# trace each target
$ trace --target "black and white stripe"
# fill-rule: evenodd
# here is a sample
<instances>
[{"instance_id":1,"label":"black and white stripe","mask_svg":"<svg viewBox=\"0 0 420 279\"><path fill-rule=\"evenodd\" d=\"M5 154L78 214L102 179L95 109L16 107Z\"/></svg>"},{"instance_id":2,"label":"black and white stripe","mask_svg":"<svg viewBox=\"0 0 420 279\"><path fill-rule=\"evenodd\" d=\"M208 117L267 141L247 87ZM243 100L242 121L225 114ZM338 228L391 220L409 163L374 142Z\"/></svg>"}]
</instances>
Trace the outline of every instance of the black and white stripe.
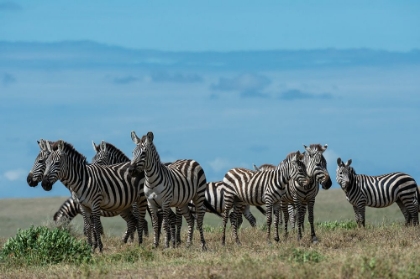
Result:
<instances>
[{"instance_id":1,"label":"black and white stripe","mask_svg":"<svg viewBox=\"0 0 420 279\"><path fill-rule=\"evenodd\" d=\"M302 186L293 179L288 184L286 188L285 194L282 198L281 205L285 220L284 225L285 231L285 235L287 235L287 225L289 217L289 209L288 205L293 204L296 210L296 219L298 227L298 240L302 239L302 234L306 208L308 208L308 218L311 229L311 238L314 243L318 241L315 231L314 222L314 209L315 199L319 191L319 184L321 184L324 189L329 189L332 184L327 168L327 162L322 153L327 149L327 145L322 146L319 144L311 144L308 148L306 145L303 159L309 179L309 184L305 186Z\"/></svg>"},{"instance_id":2,"label":"black and white stripe","mask_svg":"<svg viewBox=\"0 0 420 279\"><path fill-rule=\"evenodd\" d=\"M140 171L144 173L145 177L144 192L146 196L153 216L152 220L154 231L154 246L157 247L159 243L159 239L157 219L157 211L160 207L163 212L163 218L165 221L165 231L167 232L166 243L166 247L169 247L169 239L168 234L171 233L172 246L175 247L175 230L169 230L169 213L170 207L177 207L185 218L188 225L188 236L187 245L191 245L194 226L194 220L188 206L192 201L196 208L196 217L202 245L202 249L206 249L206 245L202 226L205 212L203 206L205 202L206 177L204 171L198 162L191 160L178 160L167 166L161 163L159 155L153 142L154 136L152 132L148 132L142 139L138 138L135 132L131 132L131 137L136 146L133 152L133 157L131 163L132 170L136 172Z\"/></svg>"},{"instance_id":3,"label":"black and white stripe","mask_svg":"<svg viewBox=\"0 0 420 279\"><path fill-rule=\"evenodd\" d=\"M279 242L278 227L278 212L280 199L284 193L285 186L292 177L304 185L307 183L306 173L304 164L299 160L300 154L298 150L291 160L284 161L274 170L255 171L242 168L235 168L228 171L223 178L223 182L226 186L225 199L225 206L223 218L223 229L222 244L225 245L226 227L227 218L229 215L229 211L233 208L234 217L236 217L239 207L245 204L250 205L266 205L267 233L267 240L270 241L270 234L272 219L272 213L274 209L275 240ZM240 244L237 232L237 222L233 223L233 232L235 237L236 243Z\"/></svg>"},{"instance_id":4,"label":"black and white stripe","mask_svg":"<svg viewBox=\"0 0 420 279\"><path fill-rule=\"evenodd\" d=\"M147 204L143 189L144 176L133 177L129 174L128 169L131 163L123 163L105 166L99 165L87 165L85 156L76 151L72 145L61 140L55 143L54 149L47 141L47 148L51 152L46 162L46 168L42 184L43 188L47 191L51 190L54 183L59 180L67 187L78 200L82 207L84 220L86 224L91 224L87 227L88 243L93 246L93 250L97 247L102 251L102 243L100 233L100 211L120 212L120 215L128 222L132 222L132 204L137 203L140 221L133 226L129 226L127 233L127 238L137 225L139 243L142 243L142 237L145 215ZM92 243L92 230L94 238Z\"/></svg>"},{"instance_id":5,"label":"black and white stripe","mask_svg":"<svg viewBox=\"0 0 420 279\"><path fill-rule=\"evenodd\" d=\"M416 181L409 175L405 173L399 172L390 173L376 176L372 176L360 174L356 174L354 168L350 166L352 162L351 158L345 163L338 157L337 162L336 180L346 194L347 199L354 209L356 221L359 226L365 226L365 210L366 206L376 208L383 208L389 206L394 203L397 203L405 218L406 225L418 225L419 195Z\"/></svg>"}]
</instances>

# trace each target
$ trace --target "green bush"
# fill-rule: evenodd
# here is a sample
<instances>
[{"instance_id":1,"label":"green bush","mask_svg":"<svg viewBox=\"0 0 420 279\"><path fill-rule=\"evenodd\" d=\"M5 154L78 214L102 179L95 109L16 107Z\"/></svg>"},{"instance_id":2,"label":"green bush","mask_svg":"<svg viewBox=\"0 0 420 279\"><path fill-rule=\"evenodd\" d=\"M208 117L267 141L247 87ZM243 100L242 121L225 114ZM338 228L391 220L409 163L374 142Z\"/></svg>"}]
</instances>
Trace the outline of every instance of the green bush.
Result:
<instances>
[{"instance_id":1,"label":"green bush","mask_svg":"<svg viewBox=\"0 0 420 279\"><path fill-rule=\"evenodd\" d=\"M91 247L84 241L77 240L66 230L58 228L52 229L43 226L37 227L32 226L26 230L18 230L16 236L8 239L0 253L0 261L12 264L40 265L51 264L62 262L78 264L91 261Z\"/></svg>"}]
</instances>

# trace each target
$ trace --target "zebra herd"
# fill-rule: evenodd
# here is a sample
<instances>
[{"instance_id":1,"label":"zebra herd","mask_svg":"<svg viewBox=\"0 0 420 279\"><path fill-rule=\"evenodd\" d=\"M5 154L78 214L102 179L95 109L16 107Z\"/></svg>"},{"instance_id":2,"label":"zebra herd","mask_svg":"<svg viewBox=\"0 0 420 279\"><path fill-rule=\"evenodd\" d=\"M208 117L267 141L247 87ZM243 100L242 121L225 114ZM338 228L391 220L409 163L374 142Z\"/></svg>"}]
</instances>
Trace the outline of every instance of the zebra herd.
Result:
<instances>
[{"instance_id":1,"label":"zebra herd","mask_svg":"<svg viewBox=\"0 0 420 279\"><path fill-rule=\"evenodd\" d=\"M320 184L325 191L333 185L327 169L327 161L323 155L328 145L313 144L304 147L304 152L297 151L290 154L276 166L265 164L252 170L244 168L234 168L229 170L220 182L208 182L203 169L197 161L183 159L168 163L162 163L154 141L154 135L151 131L140 137L131 131L131 138L135 145L131 160L121 151L113 145L102 141L100 145L92 144L96 153L90 164L71 144L61 140L54 142L41 139L38 143L40 151L27 178L28 185L34 187L41 183L44 190L49 191L58 179L71 191L71 197L66 200L53 217L55 221L65 220L70 221L78 214L82 214L84 222L84 233L93 250L103 248L101 237L103 233L100 216L109 217L120 215L128 225L122 241L134 238L134 234L137 230L139 244L143 243L143 234L148 235L146 216L147 211L151 217L154 237L153 246L158 247L162 226L165 233L165 247L175 247L181 240L180 233L183 215L188 226L187 246L191 245L195 222L199 230L202 250L206 250L206 243L203 230L203 220L206 212L216 213L223 218L222 244L225 245L227 220L230 218L236 243L240 244L237 232L244 216L252 226L256 225L255 218L250 211L250 206L255 206L266 216L267 230L267 241L271 242L271 225L274 217L274 240L279 241L279 225L283 212L285 236L287 236L289 218L292 224L297 223L297 238L301 239L305 215L307 208L312 242L318 242L314 225L314 205ZM406 224L418 225L419 193L415 180L409 175L402 173L394 173L378 176L357 175L351 164L351 160L345 163L338 157L337 164L336 180L346 194L347 199L353 206L358 226L365 226L365 207L386 207L396 202L404 215ZM176 208L175 214L171 208Z\"/></svg>"}]
</instances>

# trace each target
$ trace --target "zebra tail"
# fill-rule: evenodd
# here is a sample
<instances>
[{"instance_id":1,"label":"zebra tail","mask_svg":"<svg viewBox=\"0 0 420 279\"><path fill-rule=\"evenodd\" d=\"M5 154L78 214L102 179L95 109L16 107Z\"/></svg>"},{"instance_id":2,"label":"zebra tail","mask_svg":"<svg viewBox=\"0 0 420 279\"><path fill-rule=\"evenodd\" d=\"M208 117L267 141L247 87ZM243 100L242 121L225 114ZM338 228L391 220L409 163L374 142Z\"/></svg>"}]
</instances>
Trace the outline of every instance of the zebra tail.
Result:
<instances>
[{"instance_id":1,"label":"zebra tail","mask_svg":"<svg viewBox=\"0 0 420 279\"><path fill-rule=\"evenodd\" d=\"M260 206L256 206L259 211L264 215L266 215L266 210Z\"/></svg>"},{"instance_id":2,"label":"zebra tail","mask_svg":"<svg viewBox=\"0 0 420 279\"><path fill-rule=\"evenodd\" d=\"M211 212L219 216L220 217L222 217L222 215L214 209L212 205L205 199L204 202L204 206L205 204L206 208L210 210L210 212Z\"/></svg>"},{"instance_id":3,"label":"zebra tail","mask_svg":"<svg viewBox=\"0 0 420 279\"><path fill-rule=\"evenodd\" d=\"M417 192L417 198L418 212L420 212L420 190L418 186L416 184Z\"/></svg>"}]
</instances>

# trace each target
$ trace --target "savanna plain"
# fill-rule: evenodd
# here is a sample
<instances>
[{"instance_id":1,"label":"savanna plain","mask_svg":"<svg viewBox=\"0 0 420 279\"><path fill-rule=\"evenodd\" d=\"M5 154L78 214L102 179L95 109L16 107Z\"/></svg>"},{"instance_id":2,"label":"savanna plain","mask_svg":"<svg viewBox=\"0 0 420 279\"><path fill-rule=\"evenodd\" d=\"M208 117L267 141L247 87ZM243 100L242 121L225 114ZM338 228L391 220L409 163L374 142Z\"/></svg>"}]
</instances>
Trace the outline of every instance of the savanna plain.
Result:
<instances>
[{"instance_id":1,"label":"savanna plain","mask_svg":"<svg viewBox=\"0 0 420 279\"><path fill-rule=\"evenodd\" d=\"M76 263L63 262L55 264L33 265L0 260L0 278L420 278L420 227L405 227L403 217L397 205L381 209L367 208L366 216L367 224L366 228L357 228L354 220L352 208L341 189L331 189L326 191L320 190L315 207L316 232L320 242L315 244L311 242L309 222L305 221L305 230L303 239L298 243L295 231L289 229L289 235L286 239L283 234L283 225L280 230L281 238L279 244L273 241L269 244L266 237L265 217L255 209L251 210L257 219L257 227L253 228L245 221L238 234L243 245L237 246L233 240L229 224L226 247L221 245L222 223L221 217L206 213L204 225L208 251L201 252L198 230L194 231L194 241L191 247L186 247L187 228L184 222L182 233L182 242L178 248L163 249L164 243L162 238L158 248L152 249L153 236L145 237L143 245L139 246L136 237L133 243L122 244L121 237L125 229L125 224L121 217L102 218L105 233L103 239L104 249L102 253L96 251L88 262ZM33 226L45 226L53 229L55 225L52 221L52 216L67 197L56 198L12 199L0 199L0 247L4 247L8 239L15 236L19 229L25 230ZM82 219L79 215L69 226L70 234L82 242L86 239L83 235ZM148 217L150 233L152 232L150 218Z\"/></svg>"}]
</instances>

